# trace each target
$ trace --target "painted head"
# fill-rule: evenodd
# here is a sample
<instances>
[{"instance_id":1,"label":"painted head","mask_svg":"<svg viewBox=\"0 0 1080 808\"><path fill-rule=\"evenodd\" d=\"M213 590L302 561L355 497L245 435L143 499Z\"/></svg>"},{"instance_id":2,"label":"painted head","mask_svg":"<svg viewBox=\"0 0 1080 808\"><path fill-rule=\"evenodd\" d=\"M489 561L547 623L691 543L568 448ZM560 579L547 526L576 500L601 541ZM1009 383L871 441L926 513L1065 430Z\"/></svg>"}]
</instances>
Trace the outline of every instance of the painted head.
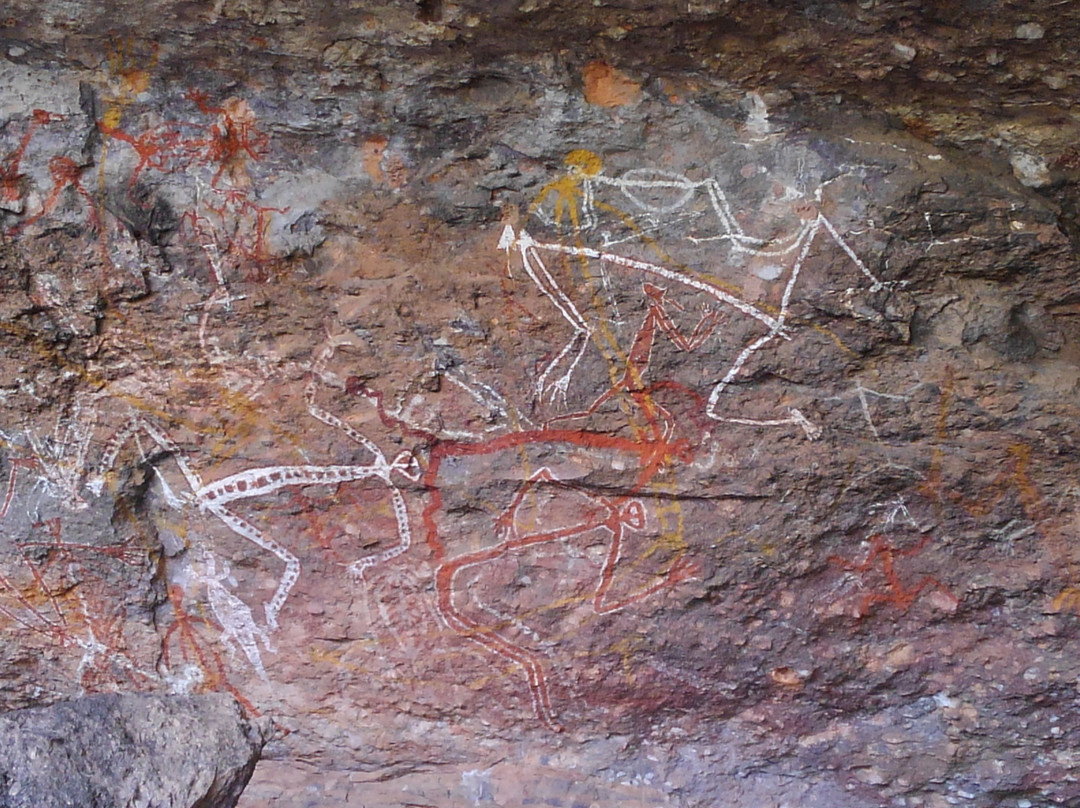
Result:
<instances>
[{"instance_id":1,"label":"painted head","mask_svg":"<svg viewBox=\"0 0 1080 808\"><path fill-rule=\"evenodd\" d=\"M598 175L602 170L602 159L594 152L583 149L575 149L566 155L564 162L570 174L590 177Z\"/></svg>"}]
</instances>

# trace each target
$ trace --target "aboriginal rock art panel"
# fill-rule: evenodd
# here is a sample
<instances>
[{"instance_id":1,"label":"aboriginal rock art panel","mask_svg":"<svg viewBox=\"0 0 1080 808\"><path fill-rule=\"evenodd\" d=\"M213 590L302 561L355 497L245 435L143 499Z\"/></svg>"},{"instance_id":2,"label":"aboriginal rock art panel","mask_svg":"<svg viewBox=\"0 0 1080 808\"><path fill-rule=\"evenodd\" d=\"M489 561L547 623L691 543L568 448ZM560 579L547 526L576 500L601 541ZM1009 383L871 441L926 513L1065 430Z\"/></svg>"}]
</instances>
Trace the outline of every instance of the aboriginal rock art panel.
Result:
<instances>
[{"instance_id":1,"label":"aboriginal rock art panel","mask_svg":"<svg viewBox=\"0 0 1080 808\"><path fill-rule=\"evenodd\" d=\"M855 368L863 345L889 331L871 301L903 292L864 260L835 221L825 190L775 189L759 220L735 207L717 178L651 167L607 174L597 154L572 151L564 174L543 187L525 219L500 227L497 246L507 258L501 315L542 327L523 363L526 381L515 387L488 378L484 367L444 350L426 371L443 390L351 374L360 337L329 316L300 359L246 373L237 354L220 346L210 333L214 316L230 316L248 284L272 281L268 228L286 209L263 204L250 170L271 147L247 103L235 98L214 103L196 90L183 96L190 118L168 122L137 120L128 101L114 103L96 123L110 156L131 166L124 192L138 205L143 183L175 175L192 188L191 204L178 218L176 237L202 262L198 301L185 312L197 333L198 363L233 374L207 400L247 430L242 439L190 421L191 404L164 394L169 383L100 382L45 438L33 429L5 437L2 526L50 499L61 513L52 521L30 519L36 538L21 540L13 568L0 571L0 613L10 625L84 654L77 673L88 689L125 679L145 687L231 690L257 710L255 691L266 693L291 623L300 621L297 598L313 568L374 597L368 630L389 633L403 649L410 636L436 631L442 644L494 666L543 728L558 730L574 715L572 637L583 627L605 626L616 636L643 613L662 613L706 575L706 543L753 532L761 525L689 525L689 505L720 465L736 481L742 464L781 442L819 441L835 426L810 383L818 355L828 351ZM959 603L947 584L911 566L934 539L897 503L884 528L866 533L863 550L822 551L817 562L834 577L843 608L861 618L930 600L947 611ZM115 564L161 563L157 661L131 659L126 649L122 612L108 605L108 575L66 586L92 552ZM158 535L144 546L100 547L77 543L64 532L63 519L118 494L133 468L142 475ZM52 217L66 197L97 215L100 203L81 166L56 162L52 186L37 205L20 208L21 166L39 129L64 122L44 112L28 123L4 164L4 198L20 229ZM851 386L833 396L851 404L862 441L885 448L886 429L874 413L908 396L871 387L851 372ZM304 440L270 441L273 403L256 399L262 385L273 385L300 415ZM385 598L414 599L427 623L407 626ZM435 392L462 405L430 417ZM423 584L387 594L406 570ZM465 424L454 414L483 412Z\"/></svg>"},{"instance_id":2,"label":"aboriginal rock art panel","mask_svg":"<svg viewBox=\"0 0 1080 808\"><path fill-rule=\"evenodd\" d=\"M658 328L682 353L698 352L714 360L703 413L710 419L733 425L798 428L812 441L822 433L797 406L770 418L737 411L730 402L756 357L777 342L799 343L814 335L809 322L795 315L801 300L826 292L849 317L858 318L853 301L860 295L887 293L888 285L873 273L821 210L821 188L810 196L784 193L792 212L793 232L761 237L747 234L716 179L696 180L662 169L632 169L617 177L604 175L598 155L580 149L567 156L568 174L545 187L532 211L541 226L555 231L551 238L538 238L523 227L506 226L499 246L515 256L507 271L518 266L572 329L571 339L543 366L536 380L538 398L555 403L565 402L575 374L590 348L601 352L614 371L624 373L623 387L644 385L643 375ZM619 311L616 275L624 276L645 295L649 313L627 348L620 336L623 318ZM742 289L749 278L772 287L756 301ZM684 332L672 320L673 311L699 311L696 323L690 318ZM680 231L696 261L685 263L678 242ZM607 397L602 393L586 411L592 413ZM585 299L567 290L585 287ZM614 194L624 209L605 200ZM818 326L840 343L836 334Z\"/></svg>"},{"instance_id":3,"label":"aboriginal rock art panel","mask_svg":"<svg viewBox=\"0 0 1080 808\"><path fill-rule=\"evenodd\" d=\"M261 680L268 681L262 654L274 650L270 634L279 628L279 616L302 571L299 557L288 547L302 544L296 535L277 536L272 525L247 518L238 508L248 501L273 503L278 494L299 490L369 482L384 485L395 528L396 543L373 558L354 559L348 570L358 577L372 564L390 560L410 548L411 532L406 505L396 480L416 480L420 472L412 453L405 450L389 461L374 443L316 402L321 356L314 364L304 395L309 415L354 441L367 462L350 464L301 464L256 466L204 482L197 460L177 443L167 429L148 413L135 413L104 438L94 431L100 416L97 410L81 410L48 440L26 435L34 454L9 458L6 492L0 516L10 523L15 508L29 516L42 506L43 496L70 512L87 510L107 492L112 492L119 468L142 465L166 510L180 515L170 523L167 514L157 520L162 547L119 547L76 544L61 537L61 518L48 521L52 541L19 541L18 550L44 553L51 565L53 556L91 553L126 563L150 564L151 558L165 554L168 615L163 616L162 657L158 671L145 674L147 681L183 689L192 686L229 687L217 645L223 647L234 662L242 658ZM78 646L105 653L69 633L70 615L58 606L55 586L48 583L37 565L23 558L38 594L29 597L26 583L4 578L3 585L12 603L0 611L21 628L56 640L62 648ZM280 564L276 586L258 611L235 591L239 586L228 561L218 554L224 547L219 530L208 529L207 517L228 535L259 548ZM86 590L101 597L107 575L99 579L82 574L73 588L80 598ZM100 613L83 607L80 620L93 630L89 617ZM18 485L26 476L34 480L30 487ZM200 514L193 523L185 514Z\"/></svg>"},{"instance_id":4,"label":"aboriginal rock art panel","mask_svg":"<svg viewBox=\"0 0 1080 808\"><path fill-rule=\"evenodd\" d=\"M698 573L683 533L682 506L672 493L698 452L708 451L711 430L794 426L809 440L822 433L796 406L777 419L722 415L722 395L752 357L772 341L792 341L811 330L789 314L806 266L826 260L815 252L820 237L832 244L849 274L842 277L871 294L887 290L821 212L806 210L794 235L769 241L746 235L714 179L697 183L668 172L630 172L623 180L602 177L595 154L575 151L568 159L570 174L544 188L533 211L542 226L554 231L549 240L539 240L522 227L505 226L498 246L508 253L511 278L520 270L571 329L570 340L539 361L530 398L520 409L534 429L511 428L481 440L461 440L423 431L380 408L383 419L426 443L424 483L429 501L423 513L425 539L434 564L438 613L449 629L523 671L535 715L552 730L559 726L552 684L552 641L561 622L582 620L566 613L586 607L599 616L647 601ZM719 270L716 278L676 261L659 244L664 216L680 213L699 192L725 233L694 238L694 243L731 242L734 252L758 260L791 260L776 271L778 305L747 301ZM718 380L701 390L664 375L651 367L658 340L685 356L701 351L711 338L725 347L733 332L737 341L712 375ZM569 405L577 376L599 376L595 396L580 410ZM598 188L616 188L638 206L631 214L599 200ZM642 318L622 316L618 294L637 289L645 310ZM461 487L481 471L515 483L480 492ZM598 230L601 211L629 234L620 240ZM652 540L632 554L625 552L632 535L653 531ZM656 205L635 194L675 194L675 201ZM872 432L866 394L889 395L856 387ZM651 250L659 257L647 261L633 257L636 247ZM600 485L595 479L615 472L616 484ZM850 299L857 293L850 287L836 290ZM603 361L588 363L591 350Z\"/></svg>"}]
</instances>

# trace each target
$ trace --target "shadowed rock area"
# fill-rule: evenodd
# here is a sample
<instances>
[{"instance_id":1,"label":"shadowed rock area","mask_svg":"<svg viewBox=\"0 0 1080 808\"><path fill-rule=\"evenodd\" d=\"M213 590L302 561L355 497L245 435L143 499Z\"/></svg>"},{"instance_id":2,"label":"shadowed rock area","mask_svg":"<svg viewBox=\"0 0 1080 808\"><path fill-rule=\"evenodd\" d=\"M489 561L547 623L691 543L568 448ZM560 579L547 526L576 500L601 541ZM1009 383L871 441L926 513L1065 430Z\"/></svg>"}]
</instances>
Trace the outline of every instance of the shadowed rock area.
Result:
<instances>
[{"instance_id":1,"label":"shadowed rock area","mask_svg":"<svg viewBox=\"0 0 1080 808\"><path fill-rule=\"evenodd\" d=\"M1080 10L1065 2L625 2L402 0L338 4L276 0L15 3L0 25L0 705L18 709L100 692L224 693L278 725L241 806L719 806L1044 808L1080 800L1078 473L1080 125L1076 110Z\"/></svg>"},{"instance_id":2,"label":"shadowed rock area","mask_svg":"<svg viewBox=\"0 0 1080 808\"><path fill-rule=\"evenodd\" d=\"M78 806L82 808L134 808L138 806L168 806L197 808L233 808L250 778L265 740L265 728L246 719L236 701L227 695L173 696L99 694L46 707L17 710L0 716L0 804L7 808L45 808L49 806Z\"/></svg>"}]
</instances>

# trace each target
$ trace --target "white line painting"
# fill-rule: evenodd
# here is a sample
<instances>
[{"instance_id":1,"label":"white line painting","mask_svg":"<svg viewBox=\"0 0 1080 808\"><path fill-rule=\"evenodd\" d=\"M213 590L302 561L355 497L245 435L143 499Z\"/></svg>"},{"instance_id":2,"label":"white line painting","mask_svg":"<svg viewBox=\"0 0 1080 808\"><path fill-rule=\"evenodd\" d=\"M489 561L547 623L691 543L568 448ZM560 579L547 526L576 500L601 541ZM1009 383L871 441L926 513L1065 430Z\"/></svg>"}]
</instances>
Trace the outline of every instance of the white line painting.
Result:
<instances>
[{"instance_id":1,"label":"white line painting","mask_svg":"<svg viewBox=\"0 0 1080 808\"><path fill-rule=\"evenodd\" d=\"M19 470L24 469L35 474L34 488L41 487L47 494L60 502L67 508L74 511L84 510L88 505L80 492L85 480L88 467L88 454L97 417L97 410L84 408L77 400L70 416L58 418L51 434L43 436L27 431L24 436L31 449L31 456L8 458L10 466L5 496L0 509L0 520L6 515L13 502ZM3 444L11 447L15 441L5 438Z\"/></svg>"},{"instance_id":2,"label":"white line painting","mask_svg":"<svg viewBox=\"0 0 1080 808\"><path fill-rule=\"evenodd\" d=\"M222 561L219 573L216 556L208 550L202 550L192 565L192 579L205 587L208 602L215 619L222 628L219 640L231 653L235 653L234 643L238 645L253 668L264 682L269 682L259 648L260 641L268 652L274 652L268 632L255 623L250 607L232 592L229 587L236 588L238 584L227 561Z\"/></svg>"},{"instance_id":3,"label":"white line painting","mask_svg":"<svg viewBox=\"0 0 1080 808\"><path fill-rule=\"evenodd\" d=\"M279 627L278 616L301 573L300 559L281 542L230 509L233 503L271 494L293 486L320 485L334 486L345 483L374 479L384 481L390 493L398 529L398 544L376 556L360 559L349 566L350 573L361 578L365 569L404 553L412 542L404 496L391 477L396 474L415 481L419 475L418 463L411 452L403 451L389 461L375 444L352 427L317 404L315 400L319 367L333 352L333 343L317 361L305 393L309 413L318 420L342 431L372 454L372 462L360 465L275 465L258 467L238 472L208 483L196 472L191 459L165 431L141 415L131 417L106 445L100 470L88 485L96 495L104 488L104 472L113 468L123 445L133 439L142 451L140 436L145 436L176 463L188 486L188 493L179 495L172 491L159 472L167 504L176 509L192 506L215 517L232 532L274 555L285 567L275 592L264 605L266 625L272 632Z\"/></svg>"},{"instance_id":4,"label":"white line painting","mask_svg":"<svg viewBox=\"0 0 1080 808\"><path fill-rule=\"evenodd\" d=\"M285 566L272 596L263 604L265 624L257 624L248 605L228 588L237 586L228 564L218 559L203 542L191 548L193 556L190 575L196 584L206 589L206 601L222 631L219 640L231 651L237 644L258 676L267 679L258 645L271 650L269 633L279 629L279 616L301 573L301 560L279 538L240 515L235 509L241 502L300 486L330 486L372 480L385 484L396 524L397 542L376 555L364 557L347 565L348 573L361 580L366 569L406 553L412 541L408 510L397 479L416 481L421 473L413 452L405 450L388 459L373 441L317 403L320 380L335 380L324 369L340 341L331 340L312 363L303 398L310 416L344 434L368 453L368 462L348 464L263 465L207 482L196 469L195 461L162 426L143 413L132 414L105 442L96 465L89 457L100 410L77 405L69 416L59 419L50 436L25 435L33 455L8 457L8 476L0 508L0 518L7 516L14 503L21 470L35 475L34 488L43 486L44 492L72 511L89 508L86 494L101 496L125 446L133 443L143 462L149 464L160 485L165 504L176 511L191 508L214 517L232 533L272 554ZM38 609L31 611L32 620L0 603L0 612L39 633L60 637L62 625ZM166 455L179 471L187 490L176 491L159 468ZM95 660L102 656L92 636L83 649ZM17 594L19 590L0 573L0 585Z\"/></svg>"},{"instance_id":5,"label":"white line painting","mask_svg":"<svg viewBox=\"0 0 1080 808\"><path fill-rule=\"evenodd\" d=\"M336 347L333 341L315 361L304 397L311 416L344 433L367 450L372 460L362 464L298 464L294 466L263 466L234 473L206 483L194 468L192 460L164 429L143 415L133 415L106 443L99 465L86 484L95 496L105 488L106 476L116 465L123 447L133 440L143 458L147 457L140 440L146 439L173 460L187 484L187 493L176 494L156 467L166 503L173 509L192 507L212 515L236 535L273 554L285 567L277 588L268 602L264 604L267 628L272 631L279 628L278 616L300 574L300 559L281 542L233 511L234 502L271 495L284 488L309 485L335 485L376 479L387 485L393 506L399 541L395 546L373 557L365 557L349 566L351 575L362 577L366 568L404 553L410 547L411 537L404 497L392 478L394 474L416 481L420 470L415 457L407 450L389 460L372 441L318 404L315 399L322 368ZM232 595L222 588L221 577L208 565L204 583L219 596L218 600L224 608ZM243 635L259 636L240 622L233 621L230 637L244 643ZM229 633L231 625L219 620Z\"/></svg>"},{"instance_id":6,"label":"white line painting","mask_svg":"<svg viewBox=\"0 0 1080 808\"><path fill-rule=\"evenodd\" d=\"M509 255L515 254L523 271L572 328L573 335L539 374L536 393L541 400L564 402L571 382L596 330L551 271L544 256L568 256L584 262L598 262L602 276L607 267L708 296L717 308L758 322L766 331L744 344L711 390L704 412L710 419L728 423L755 426L798 426L811 441L822 433L800 410L791 407L786 418L750 418L724 411L724 392L737 380L751 358L775 339L792 340L795 332L790 319L792 299L806 261L819 236L831 239L863 277L871 293L888 286L872 273L835 227L814 205L797 209L802 223L793 235L782 240L758 238L745 233L717 180L693 181L683 175L659 169L633 169L616 178L603 175L598 156L580 149L567 157L570 174L542 190L540 199L555 193L553 215L547 215L538 203L533 211L545 224L560 225L568 217L576 235L575 243L536 239L526 229L505 225L498 246ZM777 275L787 274L778 310L769 311L738 296L704 273L664 263L646 261L587 245L582 239L599 225L598 208L603 207L627 223L629 216L597 201L599 188L617 189L638 213L655 222L666 216L681 214L699 194L704 194L722 232L714 236L690 239L696 244L722 242L735 254L768 259L790 259L788 269L777 268ZM603 234L605 248L620 243ZM645 241L643 229L632 223L632 229ZM648 194L660 195L659 201L648 198Z\"/></svg>"},{"instance_id":7,"label":"white line painting","mask_svg":"<svg viewBox=\"0 0 1080 808\"><path fill-rule=\"evenodd\" d=\"M331 338L318 357L313 368L311 379L305 391L305 396L310 414L320 421L339 430L368 451L374 458L373 462L366 466L351 467L357 479L379 478L386 486L390 496L398 534L398 543L376 555L362 558L350 564L348 570L353 577L362 580L365 570L377 564L384 563L405 553L411 547L412 537L407 508L403 494L390 475L395 473L412 482L419 480L422 471L412 450L402 450L389 463L380 449L369 439L335 415L318 405L315 400L317 380L338 346L343 341ZM377 397L365 390L359 393L375 407L379 405Z\"/></svg>"}]
</instances>

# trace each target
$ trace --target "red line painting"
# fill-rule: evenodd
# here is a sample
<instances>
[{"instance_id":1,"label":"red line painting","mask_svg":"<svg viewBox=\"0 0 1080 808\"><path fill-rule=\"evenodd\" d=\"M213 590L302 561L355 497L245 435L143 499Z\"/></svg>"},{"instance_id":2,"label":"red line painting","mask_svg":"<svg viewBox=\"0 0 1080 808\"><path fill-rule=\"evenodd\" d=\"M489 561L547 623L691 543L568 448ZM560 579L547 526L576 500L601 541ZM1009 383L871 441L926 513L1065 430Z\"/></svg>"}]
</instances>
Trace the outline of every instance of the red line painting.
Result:
<instances>
[{"instance_id":1,"label":"red line painting","mask_svg":"<svg viewBox=\"0 0 1080 808\"><path fill-rule=\"evenodd\" d=\"M716 328L717 313L710 310L703 311L690 336L684 335L673 320L668 310L669 306L679 311L685 311L682 305L666 296L666 290L649 282L643 282L642 290L649 302L646 316L638 330L626 358L623 377L595 400L585 411L560 415L549 419L548 425L567 420L586 418L596 413L604 404L620 394L628 395L650 423L659 418L664 422L665 435L670 435L674 425L670 413L655 401L652 390L644 385L644 376L649 366L658 330L669 338L678 350L690 353L702 346Z\"/></svg>"},{"instance_id":2,"label":"red line painting","mask_svg":"<svg viewBox=\"0 0 1080 808\"><path fill-rule=\"evenodd\" d=\"M18 542L16 547L32 581L20 584L11 576L0 573L0 614L25 630L45 639L51 646L83 652L75 673L82 692L95 692L152 686L158 679L154 672L143 667L130 651L125 634L128 616L124 604L110 593L105 579L95 567L95 559L115 560L134 566L146 563L147 553L131 545L103 546L70 543L63 540L61 519L55 518L32 525L35 530L44 531L49 539Z\"/></svg>"},{"instance_id":3,"label":"red line painting","mask_svg":"<svg viewBox=\"0 0 1080 808\"><path fill-rule=\"evenodd\" d=\"M198 165L210 166L214 172L209 185L214 188L222 187L222 180L227 177L233 186L243 187L250 183L245 173L247 160L260 161L268 151L269 137L258 129L256 117L247 102L238 98L228 98L219 106L210 105L208 93L191 88L184 97L195 104L200 113L213 119L209 124L196 121L169 121L132 134L119 126L119 122L107 118L97 122L98 129L107 137L126 144L136 152L138 161L129 180L129 188L134 189L144 171L172 173Z\"/></svg>"},{"instance_id":4,"label":"red line painting","mask_svg":"<svg viewBox=\"0 0 1080 808\"><path fill-rule=\"evenodd\" d=\"M84 199L88 206L88 220L92 229L96 232L100 229L100 219L97 208L97 202L82 184L81 179L88 166L77 164L72 158L62 155L56 155L49 159L48 168L53 182L53 186L39 211L8 229L8 235L14 235L48 215L58 206L63 192L69 188Z\"/></svg>"},{"instance_id":5,"label":"red line painting","mask_svg":"<svg viewBox=\"0 0 1080 808\"><path fill-rule=\"evenodd\" d=\"M104 136L129 145L137 156L138 161L129 179L129 191L134 191L144 171L155 171L163 173L171 173L182 170L197 158L204 149L204 139L197 136L207 128L201 124L185 122L168 122L148 129L133 136L117 126L112 126L104 121L98 121L97 126Z\"/></svg>"},{"instance_id":6,"label":"red line painting","mask_svg":"<svg viewBox=\"0 0 1080 808\"><path fill-rule=\"evenodd\" d=\"M0 161L0 202L9 209L20 207L22 195L22 181L25 175L20 172L20 165L33 137L41 127L58 120L62 120L63 116L40 109L34 109L31 120L17 147Z\"/></svg>"},{"instance_id":7,"label":"red line painting","mask_svg":"<svg viewBox=\"0 0 1080 808\"><path fill-rule=\"evenodd\" d=\"M428 466L423 478L431 499L422 516L426 541L436 564L435 581L438 613L454 632L523 669L536 717L551 730L559 729L541 656L508 636L500 617L465 607L464 573L477 573L477 568L541 545L564 546L583 536L599 537L607 544L606 554L590 598L595 614L614 612L672 587L696 574L694 566L681 555L650 585L622 598L612 597L612 584L622 556L626 532L644 529L647 511L639 495L668 463L690 458L686 442L661 439L645 441L577 430L543 429L510 433L479 443L440 441L431 447ZM464 551L452 546L446 536L443 470L466 458L516 456L523 450L557 453L578 452L617 455L637 465L636 480L625 495L604 496L581 485L563 481L549 468L538 468L519 485L506 510L493 521L491 543L479 549Z\"/></svg>"},{"instance_id":8,"label":"red line painting","mask_svg":"<svg viewBox=\"0 0 1080 808\"><path fill-rule=\"evenodd\" d=\"M869 538L870 547L866 555L861 561L852 561L836 556L831 556L828 561L847 571L859 574L860 586L867 589L858 600L857 613L859 618L866 617L878 605L892 606L902 612L907 612L916 600L928 589L936 590L943 599L942 603L954 611L959 604L959 600L934 576L924 576L912 584L905 583L898 566L898 561L916 556L927 546L931 539L931 534L925 534L912 547L898 548L882 534L875 534Z\"/></svg>"},{"instance_id":9,"label":"red line painting","mask_svg":"<svg viewBox=\"0 0 1080 808\"><path fill-rule=\"evenodd\" d=\"M210 127L207 137L197 143L200 153L197 162L217 166L210 186L215 187L226 173L234 184L242 184L247 180L244 174L247 158L257 162L266 154L269 142L268 136L257 128L257 119L247 102L237 98L230 98L224 101L221 106L210 106L208 95L202 91L192 89L184 96L196 105L203 114L217 118Z\"/></svg>"},{"instance_id":10,"label":"red line painting","mask_svg":"<svg viewBox=\"0 0 1080 808\"><path fill-rule=\"evenodd\" d=\"M184 603L185 599L183 588L173 583L167 590L171 609L171 621L162 639L162 667L175 680L180 689L203 693L223 690L232 694L251 715L259 716L259 712L249 700L229 681L226 666L215 646L220 628L207 618L189 613Z\"/></svg>"}]
</instances>

